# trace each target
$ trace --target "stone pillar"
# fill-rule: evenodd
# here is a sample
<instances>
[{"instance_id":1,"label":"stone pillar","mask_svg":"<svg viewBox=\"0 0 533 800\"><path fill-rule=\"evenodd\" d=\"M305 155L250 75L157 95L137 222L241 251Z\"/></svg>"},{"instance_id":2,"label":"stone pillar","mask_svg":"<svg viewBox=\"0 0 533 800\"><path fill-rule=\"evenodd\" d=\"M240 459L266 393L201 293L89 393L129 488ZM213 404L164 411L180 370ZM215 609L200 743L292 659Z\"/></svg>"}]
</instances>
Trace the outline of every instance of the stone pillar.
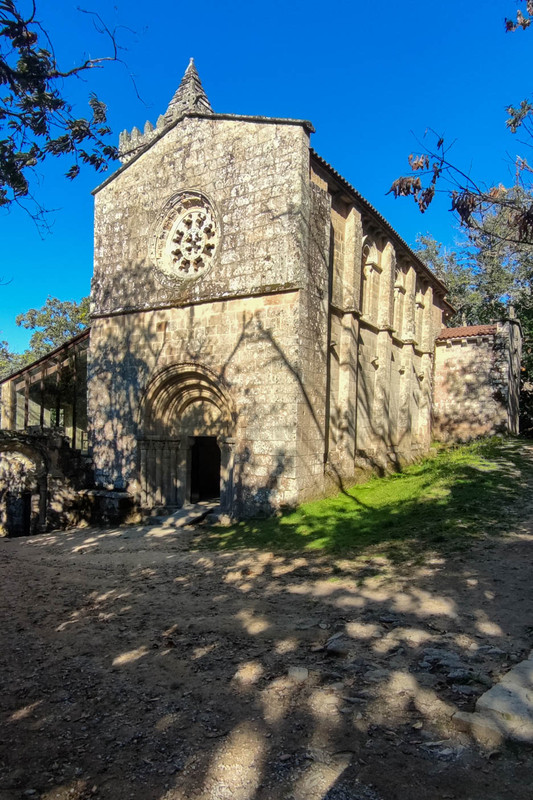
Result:
<instances>
[{"instance_id":1,"label":"stone pillar","mask_svg":"<svg viewBox=\"0 0 533 800\"><path fill-rule=\"evenodd\" d=\"M153 445L153 457L154 463L151 472L153 476L153 503L158 506L162 504L162 442L159 440L154 440Z\"/></svg>"},{"instance_id":2,"label":"stone pillar","mask_svg":"<svg viewBox=\"0 0 533 800\"><path fill-rule=\"evenodd\" d=\"M170 441L161 441L161 484L162 504L166 506L171 504L171 460Z\"/></svg>"},{"instance_id":3,"label":"stone pillar","mask_svg":"<svg viewBox=\"0 0 533 800\"><path fill-rule=\"evenodd\" d=\"M16 410L15 401L16 403L14 381L8 381L2 385L0 401L1 405L0 414L0 429L5 430L15 430L16 426L15 418Z\"/></svg>"},{"instance_id":4,"label":"stone pillar","mask_svg":"<svg viewBox=\"0 0 533 800\"><path fill-rule=\"evenodd\" d=\"M38 484L39 501L38 520L38 528L39 532L45 532L47 527L47 515L48 493L48 481L46 475L39 478L37 482Z\"/></svg>"},{"instance_id":5,"label":"stone pillar","mask_svg":"<svg viewBox=\"0 0 533 800\"><path fill-rule=\"evenodd\" d=\"M148 474L149 448L149 443L145 440L139 441L140 457L140 475L141 497L141 507L146 508L150 507L151 504L149 494Z\"/></svg>"},{"instance_id":6,"label":"stone pillar","mask_svg":"<svg viewBox=\"0 0 533 800\"><path fill-rule=\"evenodd\" d=\"M388 242L383 252L382 259L382 269L380 278L377 320L379 327L392 327L393 319L393 294L396 266L396 258L393 246Z\"/></svg>"},{"instance_id":7,"label":"stone pillar","mask_svg":"<svg viewBox=\"0 0 533 800\"><path fill-rule=\"evenodd\" d=\"M429 284L426 289L424 295L424 307L422 333L420 344L422 350L429 353L432 353L434 349L433 315L433 287Z\"/></svg>"},{"instance_id":8,"label":"stone pillar","mask_svg":"<svg viewBox=\"0 0 533 800\"><path fill-rule=\"evenodd\" d=\"M179 486L180 488L179 469L180 460L179 456L180 450L180 439L173 439L169 442L170 452L170 462L169 466L170 474L170 496L169 501L170 505L180 505Z\"/></svg>"},{"instance_id":9,"label":"stone pillar","mask_svg":"<svg viewBox=\"0 0 533 800\"><path fill-rule=\"evenodd\" d=\"M332 348L329 356L330 360L337 355L337 381L335 401L331 408L336 412L331 415L330 426L335 444L334 448L330 449L330 457L341 477L348 480L353 478L356 443L357 381L357 360L359 325L358 321L361 283L361 257L362 225L360 213L352 206L345 221L342 278L341 307L337 309L335 340L335 354Z\"/></svg>"},{"instance_id":10,"label":"stone pillar","mask_svg":"<svg viewBox=\"0 0 533 800\"><path fill-rule=\"evenodd\" d=\"M432 399L432 354L426 351L422 356L421 361L420 386L420 405L417 436L420 443L424 449L428 449L431 442Z\"/></svg>"},{"instance_id":11,"label":"stone pillar","mask_svg":"<svg viewBox=\"0 0 533 800\"><path fill-rule=\"evenodd\" d=\"M362 223L360 214L353 206L349 212L345 225L345 244L343 274L343 307L347 310L360 310L361 274L361 261Z\"/></svg>"},{"instance_id":12,"label":"stone pillar","mask_svg":"<svg viewBox=\"0 0 533 800\"><path fill-rule=\"evenodd\" d=\"M406 340L416 340L415 329L415 303L416 281L416 271L411 265L407 272L405 282L404 313L404 334L403 338Z\"/></svg>"},{"instance_id":13,"label":"stone pillar","mask_svg":"<svg viewBox=\"0 0 533 800\"><path fill-rule=\"evenodd\" d=\"M233 508L234 494L234 470L235 448L235 439L231 437L226 437L220 440L219 445L221 452L221 473L220 504L221 510L231 516Z\"/></svg>"},{"instance_id":14,"label":"stone pillar","mask_svg":"<svg viewBox=\"0 0 533 800\"><path fill-rule=\"evenodd\" d=\"M189 501L190 495L189 477L188 470L190 459L190 449L191 445L187 436L184 440L180 440L176 453L177 463L177 502L180 507Z\"/></svg>"},{"instance_id":15,"label":"stone pillar","mask_svg":"<svg viewBox=\"0 0 533 800\"><path fill-rule=\"evenodd\" d=\"M382 256L382 266L379 276L379 286L378 305L375 316L378 328L376 340L376 369L374 399L372 413L374 447L384 455L390 443L391 422L390 417L390 379L392 344L392 313L393 283L395 268L395 253L391 244L387 243Z\"/></svg>"},{"instance_id":16,"label":"stone pillar","mask_svg":"<svg viewBox=\"0 0 533 800\"><path fill-rule=\"evenodd\" d=\"M357 353L359 326L358 319L351 313L345 313L341 320L340 340L338 349L339 355L339 371L338 404L340 415L337 434L338 438L337 455L342 475L348 478L353 475L356 439L356 407L357 385Z\"/></svg>"}]
</instances>

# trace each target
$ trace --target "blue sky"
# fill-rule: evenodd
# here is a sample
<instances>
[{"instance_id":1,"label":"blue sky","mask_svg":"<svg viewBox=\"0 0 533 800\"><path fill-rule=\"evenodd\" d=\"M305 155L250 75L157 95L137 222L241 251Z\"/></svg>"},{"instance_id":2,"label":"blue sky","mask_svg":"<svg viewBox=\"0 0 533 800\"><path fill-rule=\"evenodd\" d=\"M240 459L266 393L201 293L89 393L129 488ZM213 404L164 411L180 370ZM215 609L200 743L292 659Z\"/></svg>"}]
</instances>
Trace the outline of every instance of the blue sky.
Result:
<instances>
[{"instance_id":1,"label":"blue sky","mask_svg":"<svg viewBox=\"0 0 533 800\"><path fill-rule=\"evenodd\" d=\"M64 92L82 115L91 90L107 103L115 143L121 130L143 125L164 112L192 55L214 111L310 119L316 128L311 145L342 174L389 220L408 243L413 244L417 233L428 231L449 246L459 237L444 196L422 217L411 200L396 200L386 194L393 179L407 170L407 155L417 149L415 136L422 137L428 126L456 142L451 155L458 165L487 183L512 181L511 159L526 148L505 130L505 107L530 95L531 32L504 33L503 19L516 11L518 0L494 0L486 4L450 1L440 4L417 0L325 4L314 0L260 3L235 1L190 3L88 0L87 7L99 13L110 28L116 28L124 64L109 64L82 79L65 81ZM0 335L15 351L25 348L29 334L15 326L16 314L43 305L48 294L63 299L79 299L89 292L92 269L92 189L105 178L88 169L72 184L61 177L69 164L58 160L41 168L34 189L50 213L51 233L42 238L29 217L19 209L1 213L2 241L0 276L10 282L0 287ZM53 40L60 63L66 70L87 56L105 56L110 49L105 38L95 32L91 17L78 11L75 0L37 0L38 15Z\"/></svg>"}]
</instances>

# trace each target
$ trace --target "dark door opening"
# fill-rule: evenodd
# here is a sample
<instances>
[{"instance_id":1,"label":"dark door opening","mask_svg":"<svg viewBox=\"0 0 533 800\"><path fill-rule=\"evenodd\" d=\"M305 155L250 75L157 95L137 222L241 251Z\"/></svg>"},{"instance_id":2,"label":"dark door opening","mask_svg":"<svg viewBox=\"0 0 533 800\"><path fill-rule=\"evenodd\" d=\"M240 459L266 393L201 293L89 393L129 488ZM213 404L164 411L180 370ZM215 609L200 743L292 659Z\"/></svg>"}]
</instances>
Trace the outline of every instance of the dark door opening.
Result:
<instances>
[{"instance_id":1,"label":"dark door opening","mask_svg":"<svg viewBox=\"0 0 533 800\"><path fill-rule=\"evenodd\" d=\"M191 469L190 498L192 503L208 500L220 499L220 476L221 454L215 437L195 437L191 452Z\"/></svg>"},{"instance_id":2,"label":"dark door opening","mask_svg":"<svg viewBox=\"0 0 533 800\"><path fill-rule=\"evenodd\" d=\"M30 534L31 517L31 492L27 491L20 494L8 492L6 497L7 527L8 536L15 537L22 536L26 536Z\"/></svg>"}]
</instances>

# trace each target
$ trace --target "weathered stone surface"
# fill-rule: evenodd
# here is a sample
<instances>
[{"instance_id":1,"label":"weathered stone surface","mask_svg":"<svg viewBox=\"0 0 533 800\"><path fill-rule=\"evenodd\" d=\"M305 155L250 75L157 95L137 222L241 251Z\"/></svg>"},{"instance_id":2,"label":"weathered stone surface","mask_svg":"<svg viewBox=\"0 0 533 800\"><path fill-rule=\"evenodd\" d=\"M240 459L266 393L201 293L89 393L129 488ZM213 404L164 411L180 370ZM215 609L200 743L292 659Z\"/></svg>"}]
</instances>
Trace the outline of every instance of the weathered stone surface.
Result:
<instances>
[{"instance_id":1,"label":"weathered stone surface","mask_svg":"<svg viewBox=\"0 0 533 800\"><path fill-rule=\"evenodd\" d=\"M476 705L477 711L498 720L508 731L513 733L513 738L526 739L533 742L533 652L528 659L523 661L515 666L494 686L479 699Z\"/></svg>"},{"instance_id":2,"label":"weathered stone surface","mask_svg":"<svg viewBox=\"0 0 533 800\"><path fill-rule=\"evenodd\" d=\"M245 117L213 112L192 62L165 115L161 115L155 128L149 123L120 136L124 165L95 190L95 258L91 291L92 319L88 365L88 405L83 436L89 433L96 489L131 494L137 511L169 513L189 502L220 496L221 520L271 514L358 479L365 472L397 467L424 454L430 447L433 404L434 347L449 309L444 287L372 207L310 147L311 124L304 120ZM2 387L2 426L27 424L29 400L13 382ZM439 666L462 668L456 661Z\"/></svg>"},{"instance_id":3,"label":"weathered stone surface","mask_svg":"<svg viewBox=\"0 0 533 800\"><path fill-rule=\"evenodd\" d=\"M473 736L476 741L484 746L493 747L499 747L505 738L501 729L497 724L481 714L464 712L456 712L453 716L453 721L457 729Z\"/></svg>"},{"instance_id":4,"label":"weathered stone surface","mask_svg":"<svg viewBox=\"0 0 533 800\"><path fill-rule=\"evenodd\" d=\"M497 745L505 740L509 740L533 744L533 651L529 659L522 661L514 667L494 686L480 697L476 704L476 713L470 714L461 712L454 715L453 719L458 728L470 733L481 743L489 745Z\"/></svg>"}]
</instances>

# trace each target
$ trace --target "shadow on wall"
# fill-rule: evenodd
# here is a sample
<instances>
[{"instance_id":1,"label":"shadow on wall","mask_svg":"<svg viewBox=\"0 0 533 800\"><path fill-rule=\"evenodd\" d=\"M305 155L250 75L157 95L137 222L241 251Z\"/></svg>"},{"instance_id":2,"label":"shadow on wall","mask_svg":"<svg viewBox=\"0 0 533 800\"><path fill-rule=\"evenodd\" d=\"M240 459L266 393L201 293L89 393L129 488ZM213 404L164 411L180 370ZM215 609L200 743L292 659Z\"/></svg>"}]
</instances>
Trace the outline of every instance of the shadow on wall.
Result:
<instances>
[{"instance_id":1,"label":"shadow on wall","mask_svg":"<svg viewBox=\"0 0 533 800\"><path fill-rule=\"evenodd\" d=\"M243 410L237 411L231 402L233 386L228 376L243 350L249 351L250 346L269 350L267 364L286 373L289 381L297 381L307 402L298 367L284 352L272 330L263 323L259 315L243 313L232 350L220 364L215 362L216 355L205 351L195 323L195 307L190 310L190 325L185 335L170 342L166 325L141 340L140 334L125 326L111 326L104 339L95 334L91 349L90 375L92 382L92 445L98 455L97 484L103 489L121 491L132 486L138 495L143 491L142 462L143 445L149 450L151 494L159 506L180 505L191 498L186 495L186 472L191 468L188 453L196 437L216 437L222 454L222 475L231 497L232 514L270 513L280 506L279 494L287 491L287 480L294 476L294 459L282 443L273 441L272 453L254 455L254 443L246 439L245 427L257 429L277 423L276 401L260 405L254 402L254 392L264 379L262 375L251 375L243 381L245 388L239 390L246 402L244 427ZM170 470L179 473L178 485L169 486L175 503L165 501L165 492L157 494L157 487L164 483L164 472ZM224 459L225 450L231 450L231 458Z\"/></svg>"},{"instance_id":2,"label":"shadow on wall","mask_svg":"<svg viewBox=\"0 0 533 800\"><path fill-rule=\"evenodd\" d=\"M495 356L494 361L488 365L486 359L470 360L465 363L457 359L451 367L447 364L445 369L438 369L436 391L436 399L434 415L434 438L440 441L468 441L472 439L510 431L508 411L508 399L509 388L497 362L498 345L496 343L494 349Z\"/></svg>"},{"instance_id":3,"label":"shadow on wall","mask_svg":"<svg viewBox=\"0 0 533 800\"><path fill-rule=\"evenodd\" d=\"M277 310L266 299L263 310L242 313L230 350L219 349L204 320L199 324L200 306L191 305L179 313L189 315L189 327L179 333L172 328L172 311L142 312L95 321L92 332L90 373L92 385L92 444L97 457L96 484L104 489L131 491L144 507L175 507L190 499L190 457L191 438L215 435L222 455L221 478L226 512L238 517L269 513L324 492L324 478L337 489L354 481L360 461L365 472L399 468L417 448L412 428L417 425L423 396L414 376L409 376L409 394L404 398L375 398L375 378L353 363L339 365L350 373L358 392L346 399L347 409L336 404L330 383L331 331L329 302L332 290L328 277L332 272L329 207L326 195L315 187L310 226L299 208L289 208L299 238L308 243L307 288L298 303L299 320L292 345L280 337L275 323L270 324L269 315ZM279 389L286 386L297 391L299 442L295 442L295 412L289 428L282 414L284 400L268 397L269 386ZM156 430L139 410L158 379L162 379L158 397L165 409L166 419ZM173 382L165 380L175 366L197 370L197 393L183 391L183 374ZM144 261L131 269L131 280L140 284L150 267ZM355 440L364 419L367 439L361 447ZM148 335L143 322L144 313L153 315L153 328ZM105 294L101 299L102 307L113 306L113 298ZM254 375L254 353L260 354L260 367ZM238 394L240 407L236 409L230 399ZM181 288L175 302L187 300ZM268 428L284 430L277 438ZM214 430L224 417L223 429ZM191 425L179 424L187 416ZM336 457L342 448L348 455Z\"/></svg>"},{"instance_id":4,"label":"shadow on wall","mask_svg":"<svg viewBox=\"0 0 533 800\"><path fill-rule=\"evenodd\" d=\"M86 457L71 449L68 437L54 429L38 429L30 431L0 431L0 535L17 536L29 535L59 528L73 527L87 517L87 509L79 491L90 483L90 463Z\"/></svg>"}]
</instances>

